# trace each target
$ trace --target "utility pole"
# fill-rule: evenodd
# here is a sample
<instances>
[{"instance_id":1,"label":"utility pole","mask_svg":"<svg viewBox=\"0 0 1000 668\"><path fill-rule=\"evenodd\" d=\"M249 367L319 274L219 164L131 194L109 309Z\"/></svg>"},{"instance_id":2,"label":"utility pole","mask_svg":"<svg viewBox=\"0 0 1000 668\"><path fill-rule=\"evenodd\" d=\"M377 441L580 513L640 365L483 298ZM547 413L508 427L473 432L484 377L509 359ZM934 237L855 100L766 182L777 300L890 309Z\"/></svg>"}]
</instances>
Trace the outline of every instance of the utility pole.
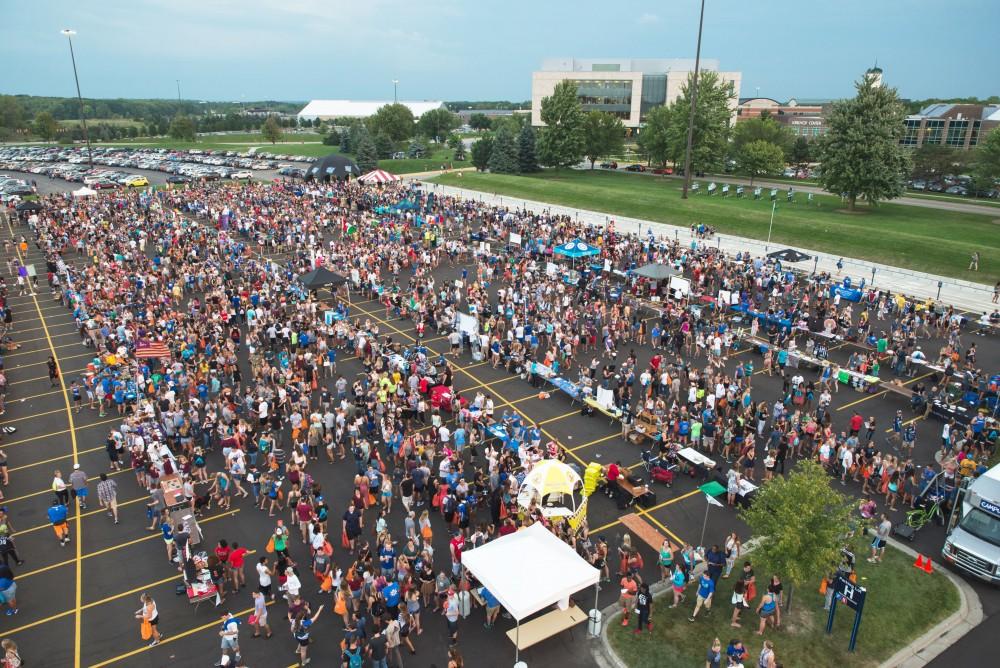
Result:
<instances>
[{"instance_id":1,"label":"utility pole","mask_svg":"<svg viewBox=\"0 0 1000 668\"><path fill-rule=\"evenodd\" d=\"M75 60L75 55L72 43L72 36L77 33L71 29L64 29L60 32L68 38L74 75L80 111L80 116L84 137L87 147L89 168L92 170L94 166L93 163L92 149L85 117L84 104L82 98Z\"/></svg>"},{"instance_id":2,"label":"utility pole","mask_svg":"<svg viewBox=\"0 0 1000 668\"><path fill-rule=\"evenodd\" d=\"M689 122L686 146L684 170L684 179L682 193L682 198L687 199L691 181L691 175L690 171L693 140L694 122L696 108L698 80L700 63L700 50L702 38L702 34L705 0L701 0L699 23L697 40L695 68L692 80L691 97L691 104L689 118Z\"/></svg>"},{"instance_id":3,"label":"utility pole","mask_svg":"<svg viewBox=\"0 0 1000 668\"><path fill-rule=\"evenodd\" d=\"M176 80L177 90L177 96L178 102L180 105L181 101L180 80L178 79Z\"/></svg>"},{"instance_id":4,"label":"utility pole","mask_svg":"<svg viewBox=\"0 0 1000 668\"><path fill-rule=\"evenodd\" d=\"M392 80L392 81L394 88L394 104L399 102L398 101L398 85L399 81L396 79Z\"/></svg>"}]
</instances>

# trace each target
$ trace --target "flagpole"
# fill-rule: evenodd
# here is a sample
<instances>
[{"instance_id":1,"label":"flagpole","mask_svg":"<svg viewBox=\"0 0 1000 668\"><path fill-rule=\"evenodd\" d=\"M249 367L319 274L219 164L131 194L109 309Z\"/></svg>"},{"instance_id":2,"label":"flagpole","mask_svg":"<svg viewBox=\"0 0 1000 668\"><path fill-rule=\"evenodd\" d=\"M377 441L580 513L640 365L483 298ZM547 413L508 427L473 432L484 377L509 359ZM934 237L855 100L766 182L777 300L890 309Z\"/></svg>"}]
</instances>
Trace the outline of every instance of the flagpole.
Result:
<instances>
[{"instance_id":1,"label":"flagpole","mask_svg":"<svg viewBox=\"0 0 1000 668\"><path fill-rule=\"evenodd\" d=\"M766 243L765 252L767 251L770 242L773 225L774 215L776 207L776 201L772 201L772 210L770 218L769 228L767 241Z\"/></svg>"},{"instance_id":2,"label":"flagpole","mask_svg":"<svg viewBox=\"0 0 1000 668\"><path fill-rule=\"evenodd\" d=\"M705 494L706 504L705 513L703 522L703 526L701 532L701 536L699 542L699 547L703 547L704 543L704 537L706 532L708 515L710 506L709 495Z\"/></svg>"}]
</instances>

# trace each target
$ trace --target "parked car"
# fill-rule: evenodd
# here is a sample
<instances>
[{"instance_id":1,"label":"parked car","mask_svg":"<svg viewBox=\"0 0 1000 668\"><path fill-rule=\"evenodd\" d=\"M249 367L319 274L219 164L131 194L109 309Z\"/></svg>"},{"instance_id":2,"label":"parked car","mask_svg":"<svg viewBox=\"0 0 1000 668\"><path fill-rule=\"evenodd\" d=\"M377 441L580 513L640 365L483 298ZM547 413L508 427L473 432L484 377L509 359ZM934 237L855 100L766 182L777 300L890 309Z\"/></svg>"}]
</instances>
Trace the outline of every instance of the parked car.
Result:
<instances>
[{"instance_id":1,"label":"parked car","mask_svg":"<svg viewBox=\"0 0 1000 668\"><path fill-rule=\"evenodd\" d=\"M675 172L672 167L660 167L662 168L657 168L651 171L653 174L664 175L671 175Z\"/></svg>"},{"instance_id":2,"label":"parked car","mask_svg":"<svg viewBox=\"0 0 1000 668\"><path fill-rule=\"evenodd\" d=\"M116 188L120 185L112 180L102 179L89 184L91 188L97 190L108 189L112 189Z\"/></svg>"},{"instance_id":3,"label":"parked car","mask_svg":"<svg viewBox=\"0 0 1000 668\"><path fill-rule=\"evenodd\" d=\"M923 191L927 189L927 184L925 180L921 179L917 179L910 182L910 187L914 190L919 191Z\"/></svg>"},{"instance_id":4,"label":"parked car","mask_svg":"<svg viewBox=\"0 0 1000 668\"><path fill-rule=\"evenodd\" d=\"M625 171L638 172L645 172L647 168L643 165L639 164L632 164L625 167Z\"/></svg>"},{"instance_id":5,"label":"parked car","mask_svg":"<svg viewBox=\"0 0 1000 668\"><path fill-rule=\"evenodd\" d=\"M250 179L254 177L252 171L242 170L232 172L229 176L232 179Z\"/></svg>"},{"instance_id":6,"label":"parked car","mask_svg":"<svg viewBox=\"0 0 1000 668\"><path fill-rule=\"evenodd\" d=\"M134 175L125 180L124 186L133 187L144 187L150 185L149 181L146 176L140 175Z\"/></svg>"},{"instance_id":7,"label":"parked car","mask_svg":"<svg viewBox=\"0 0 1000 668\"><path fill-rule=\"evenodd\" d=\"M172 174L166 178L166 183L176 184L180 184L187 183L191 182L191 178L183 175L177 174Z\"/></svg>"},{"instance_id":8,"label":"parked car","mask_svg":"<svg viewBox=\"0 0 1000 668\"><path fill-rule=\"evenodd\" d=\"M955 185L948 187L945 191L946 194L959 195L967 195L969 190L965 187L960 185Z\"/></svg>"},{"instance_id":9,"label":"parked car","mask_svg":"<svg viewBox=\"0 0 1000 668\"><path fill-rule=\"evenodd\" d=\"M796 176L796 172L795 168L788 168L784 169L782 175L788 178L793 178Z\"/></svg>"},{"instance_id":10,"label":"parked car","mask_svg":"<svg viewBox=\"0 0 1000 668\"><path fill-rule=\"evenodd\" d=\"M608 161L600 163L599 167L606 169L618 169L618 164L614 161Z\"/></svg>"}]
</instances>

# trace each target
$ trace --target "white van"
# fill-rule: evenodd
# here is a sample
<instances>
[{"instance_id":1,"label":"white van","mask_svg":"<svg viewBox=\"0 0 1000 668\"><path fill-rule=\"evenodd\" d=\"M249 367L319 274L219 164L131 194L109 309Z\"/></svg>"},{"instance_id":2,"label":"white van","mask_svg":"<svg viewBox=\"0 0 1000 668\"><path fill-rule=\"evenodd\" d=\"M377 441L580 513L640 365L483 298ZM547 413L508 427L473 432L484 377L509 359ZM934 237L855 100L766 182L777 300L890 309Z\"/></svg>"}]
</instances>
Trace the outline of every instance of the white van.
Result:
<instances>
[{"instance_id":1,"label":"white van","mask_svg":"<svg viewBox=\"0 0 1000 668\"><path fill-rule=\"evenodd\" d=\"M949 527L951 527L942 550L942 557L950 563L988 582L1000 583L1000 465L997 465L967 485L960 488Z\"/></svg>"}]
</instances>

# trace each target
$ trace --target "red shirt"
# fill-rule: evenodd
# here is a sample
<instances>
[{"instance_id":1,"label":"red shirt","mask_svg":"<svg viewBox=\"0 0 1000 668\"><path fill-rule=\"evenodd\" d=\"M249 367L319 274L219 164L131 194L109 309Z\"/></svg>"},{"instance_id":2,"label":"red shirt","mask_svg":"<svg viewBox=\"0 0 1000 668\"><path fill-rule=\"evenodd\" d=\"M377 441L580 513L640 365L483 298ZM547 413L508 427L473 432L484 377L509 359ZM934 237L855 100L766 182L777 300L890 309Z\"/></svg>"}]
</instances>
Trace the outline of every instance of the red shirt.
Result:
<instances>
[{"instance_id":1,"label":"red shirt","mask_svg":"<svg viewBox=\"0 0 1000 668\"><path fill-rule=\"evenodd\" d=\"M223 547L219 546L215 548L215 554L218 558L221 563L226 563L230 555L231 551L230 547Z\"/></svg>"},{"instance_id":2,"label":"red shirt","mask_svg":"<svg viewBox=\"0 0 1000 668\"><path fill-rule=\"evenodd\" d=\"M607 478L609 482L615 482L620 476L620 470L617 464L610 464L608 468Z\"/></svg>"},{"instance_id":3,"label":"red shirt","mask_svg":"<svg viewBox=\"0 0 1000 668\"><path fill-rule=\"evenodd\" d=\"M856 431L860 431L863 423L863 419L858 413L852 416L850 422L850 426L851 430Z\"/></svg>"},{"instance_id":4,"label":"red shirt","mask_svg":"<svg viewBox=\"0 0 1000 668\"><path fill-rule=\"evenodd\" d=\"M244 564L244 558L248 551L245 547L240 547L230 552L228 560L229 564L234 568L242 568Z\"/></svg>"}]
</instances>

